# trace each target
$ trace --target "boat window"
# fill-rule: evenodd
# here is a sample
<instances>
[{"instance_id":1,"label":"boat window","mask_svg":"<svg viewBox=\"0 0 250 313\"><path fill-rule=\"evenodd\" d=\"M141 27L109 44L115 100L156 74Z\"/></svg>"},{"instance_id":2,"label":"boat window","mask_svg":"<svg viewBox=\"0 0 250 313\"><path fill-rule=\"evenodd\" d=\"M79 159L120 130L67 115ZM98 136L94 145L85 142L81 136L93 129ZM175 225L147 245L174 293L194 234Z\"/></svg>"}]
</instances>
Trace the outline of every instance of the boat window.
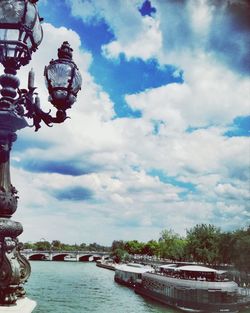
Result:
<instances>
[{"instance_id":1,"label":"boat window","mask_svg":"<svg viewBox=\"0 0 250 313\"><path fill-rule=\"evenodd\" d=\"M209 301L212 303L220 303L221 301L221 292L219 291L214 290L213 292L213 290L209 290L208 293Z\"/></svg>"},{"instance_id":2,"label":"boat window","mask_svg":"<svg viewBox=\"0 0 250 313\"><path fill-rule=\"evenodd\" d=\"M209 299L207 290L197 290L197 298L200 303L209 303Z\"/></svg>"},{"instance_id":3,"label":"boat window","mask_svg":"<svg viewBox=\"0 0 250 313\"><path fill-rule=\"evenodd\" d=\"M232 293L224 292L221 294L222 300L222 302L227 303L232 303L234 302L236 297L235 293Z\"/></svg>"}]
</instances>

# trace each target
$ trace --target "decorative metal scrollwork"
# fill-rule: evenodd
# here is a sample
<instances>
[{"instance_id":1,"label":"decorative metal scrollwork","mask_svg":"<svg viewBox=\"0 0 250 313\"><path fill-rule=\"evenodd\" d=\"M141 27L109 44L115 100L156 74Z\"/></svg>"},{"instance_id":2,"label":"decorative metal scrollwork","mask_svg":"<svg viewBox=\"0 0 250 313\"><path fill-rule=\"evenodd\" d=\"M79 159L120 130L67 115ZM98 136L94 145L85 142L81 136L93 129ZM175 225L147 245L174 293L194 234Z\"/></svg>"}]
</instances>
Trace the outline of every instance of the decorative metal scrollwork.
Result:
<instances>
[{"instance_id":1,"label":"decorative metal scrollwork","mask_svg":"<svg viewBox=\"0 0 250 313\"><path fill-rule=\"evenodd\" d=\"M24 256L20 254L20 247L17 239L13 239L9 237L4 237L6 238L1 240L1 250L0 267L0 304L5 305L10 305L15 303L17 299L25 296L25 292L22 284L26 282L29 276L31 271L30 266L27 260Z\"/></svg>"}]
</instances>

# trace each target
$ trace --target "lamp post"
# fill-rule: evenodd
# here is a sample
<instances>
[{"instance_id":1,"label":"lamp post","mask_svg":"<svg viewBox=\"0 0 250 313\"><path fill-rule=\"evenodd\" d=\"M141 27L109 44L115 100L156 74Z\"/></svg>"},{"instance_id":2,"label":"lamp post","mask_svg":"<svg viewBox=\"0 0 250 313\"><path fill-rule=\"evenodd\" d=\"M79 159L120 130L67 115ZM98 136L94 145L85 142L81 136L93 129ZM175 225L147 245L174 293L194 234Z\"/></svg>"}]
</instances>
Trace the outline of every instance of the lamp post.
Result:
<instances>
[{"instance_id":1,"label":"lamp post","mask_svg":"<svg viewBox=\"0 0 250 313\"><path fill-rule=\"evenodd\" d=\"M20 253L21 247L17 237L23 232L22 224L14 221L10 218L17 209L17 191L11 183L10 174L10 154L12 143L17 139L16 132L28 125L27 119L31 119L36 132L41 126L41 121L50 127L52 123L63 123L67 117L66 110L70 108L76 100L77 94L81 87L82 79L79 71L72 59L72 49L66 40L58 50L58 59L51 61L44 71L46 85L49 93L49 100L56 109L56 115L52 116L41 109L40 100L35 92L34 73L32 69L28 74L28 89L19 89L20 82L16 75L21 66L27 65L31 61L32 53L36 51L43 38L41 23L36 4L38 0L0 0L0 62L4 67L4 74L0 76L1 93L0 104L0 312L2 306L15 306L19 300L25 298L25 292L23 286L30 274L30 266L28 260ZM25 312L20 310L16 312Z\"/></svg>"}]
</instances>

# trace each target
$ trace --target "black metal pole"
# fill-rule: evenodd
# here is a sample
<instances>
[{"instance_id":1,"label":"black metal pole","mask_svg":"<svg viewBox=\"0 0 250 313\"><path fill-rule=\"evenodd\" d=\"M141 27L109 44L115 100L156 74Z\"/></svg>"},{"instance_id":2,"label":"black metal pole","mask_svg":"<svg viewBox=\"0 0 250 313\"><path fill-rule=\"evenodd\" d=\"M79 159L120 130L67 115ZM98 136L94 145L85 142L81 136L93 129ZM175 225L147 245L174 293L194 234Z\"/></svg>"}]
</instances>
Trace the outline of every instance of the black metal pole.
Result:
<instances>
[{"instance_id":1,"label":"black metal pole","mask_svg":"<svg viewBox=\"0 0 250 313\"><path fill-rule=\"evenodd\" d=\"M12 144L17 139L16 131L27 126L27 122L17 114L15 103L16 91L19 85L19 79L15 76L16 72L13 68L6 68L5 73L0 78L0 83L2 87L1 91L0 108L0 305L8 305L15 304L18 298L24 297L25 293L23 285L30 275L30 266L26 258L20 254L20 244L17 237L23 232L23 228L21 224L12 220L11 217L17 209L17 199L18 201L17 191L11 183L10 170L10 155Z\"/></svg>"}]
</instances>

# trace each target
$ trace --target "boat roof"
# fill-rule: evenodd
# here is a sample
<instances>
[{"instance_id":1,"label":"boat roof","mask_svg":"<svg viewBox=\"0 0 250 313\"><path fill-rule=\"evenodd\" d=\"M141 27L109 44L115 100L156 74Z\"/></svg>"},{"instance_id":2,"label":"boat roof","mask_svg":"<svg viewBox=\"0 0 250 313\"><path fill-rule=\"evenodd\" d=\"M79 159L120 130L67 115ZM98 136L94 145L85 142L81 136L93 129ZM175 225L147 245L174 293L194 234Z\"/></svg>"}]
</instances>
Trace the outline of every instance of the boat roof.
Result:
<instances>
[{"instance_id":1,"label":"boat roof","mask_svg":"<svg viewBox=\"0 0 250 313\"><path fill-rule=\"evenodd\" d=\"M140 274L141 273L149 272L153 271L153 268L148 266L144 266L140 264L130 263L129 264L125 264L119 265L116 266L116 270L124 271L125 272L136 273ZM138 265L140 266L137 266Z\"/></svg>"},{"instance_id":2,"label":"boat roof","mask_svg":"<svg viewBox=\"0 0 250 313\"><path fill-rule=\"evenodd\" d=\"M183 266L176 268L176 271L185 271L200 272L204 272L217 273L217 270L210 268L202 266L192 265L185 265L187 266Z\"/></svg>"},{"instance_id":3,"label":"boat roof","mask_svg":"<svg viewBox=\"0 0 250 313\"><path fill-rule=\"evenodd\" d=\"M163 264L165 265L161 265L160 268L165 269L171 269L172 267L172 269L176 268L177 265L175 264Z\"/></svg>"},{"instance_id":4,"label":"boat roof","mask_svg":"<svg viewBox=\"0 0 250 313\"><path fill-rule=\"evenodd\" d=\"M140 268L144 268L145 266L141 264L137 263L130 263L126 264L127 266Z\"/></svg>"}]
</instances>

